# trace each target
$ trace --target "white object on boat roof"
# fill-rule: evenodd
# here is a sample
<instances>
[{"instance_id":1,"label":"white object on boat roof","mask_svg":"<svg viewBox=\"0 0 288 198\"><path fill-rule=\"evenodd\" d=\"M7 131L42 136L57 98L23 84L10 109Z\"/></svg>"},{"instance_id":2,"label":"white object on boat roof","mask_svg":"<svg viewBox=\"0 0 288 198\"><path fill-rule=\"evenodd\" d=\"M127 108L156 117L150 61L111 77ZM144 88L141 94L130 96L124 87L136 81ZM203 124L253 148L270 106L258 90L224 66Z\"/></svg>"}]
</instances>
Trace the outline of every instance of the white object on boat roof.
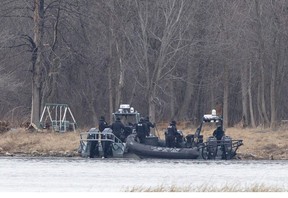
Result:
<instances>
[{"instance_id":1,"label":"white object on boat roof","mask_svg":"<svg viewBox=\"0 0 288 198\"><path fill-rule=\"evenodd\" d=\"M214 109L212 109L212 116L216 116L216 110Z\"/></svg>"},{"instance_id":2,"label":"white object on boat roof","mask_svg":"<svg viewBox=\"0 0 288 198\"><path fill-rule=\"evenodd\" d=\"M128 104L120 104L120 109L130 109L130 105Z\"/></svg>"}]
</instances>

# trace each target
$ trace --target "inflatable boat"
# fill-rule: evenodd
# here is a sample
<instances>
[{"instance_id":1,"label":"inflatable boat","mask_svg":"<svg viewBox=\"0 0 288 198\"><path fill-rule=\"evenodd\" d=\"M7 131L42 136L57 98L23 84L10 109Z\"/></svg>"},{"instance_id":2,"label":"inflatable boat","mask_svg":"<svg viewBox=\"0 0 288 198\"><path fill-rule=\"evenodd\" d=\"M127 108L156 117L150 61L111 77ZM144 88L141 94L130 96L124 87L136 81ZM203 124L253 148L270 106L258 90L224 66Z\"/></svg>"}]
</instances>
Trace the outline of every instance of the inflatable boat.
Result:
<instances>
[{"instance_id":1,"label":"inflatable boat","mask_svg":"<svg viewBox=\"0 0 288 198\"><path fill-rule=\"evenodd\" d=\"M96 128L92 128L86 132L80 133L80 145L78 151L82 157L86 157L95 158L100 157L104 158L108 157L119 158L153 158L176 159L194 159L215 160L220 159L225 160L229 160L234 158L239 147L243 145L242 140L234 140L230 137L225 135L222 116L217 116L215 110L212 110L212 114L207 114L202 117L202 122L194 134L189 134L184 137L182 131L177 131L179 135L175 139L175 147L173 148L167 147L166 142L155 136L149 136L145 138L144 143L141 143L137 137L135 128L135 124L139 122L140 114L127 104L122 104L117 112L113 113L114 122L118 116L125 124L125 129L119 138L114 135L113 131L109 128L105 128L103 132L101 132ZM208 138L206 142L203 141L203 135L201 135L202 127L204 123L214 123L223 130L223 137L219 138L214 137L214 135Z\"/></svg>"},{"instance_id":2,"label":"inflatable boat","mask_svg":"<svg viewBox=\"0 0 288 198\"><path fill-rule=\"evenodd\" d=\"M145 142L145 144L139 143L136 137L136 134L132 134L127 137L126 144L126 146L129 152L133 152L141 158L155 158L176 159L196 159L199 157L200 153L197 147L187 148L173 148L165 147L165 142L163 141L158 139L158 137L152 136L150 137L146 137Z\"/></svg>"}]
</instances>

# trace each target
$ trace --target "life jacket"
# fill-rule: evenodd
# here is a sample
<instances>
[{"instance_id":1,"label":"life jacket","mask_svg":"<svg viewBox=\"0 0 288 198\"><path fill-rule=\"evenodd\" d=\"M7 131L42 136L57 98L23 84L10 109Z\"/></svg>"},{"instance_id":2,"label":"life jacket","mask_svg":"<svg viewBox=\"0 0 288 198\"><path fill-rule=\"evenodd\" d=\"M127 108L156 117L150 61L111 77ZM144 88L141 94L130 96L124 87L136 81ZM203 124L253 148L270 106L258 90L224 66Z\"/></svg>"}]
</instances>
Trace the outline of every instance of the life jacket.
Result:
<instances>
[{"instance_id":1,"label":"life jacket","mask_svg":"<svg viewBox=\"0 0 288 198\"><path fill-rule=\"evenodd\" d=\"M140 122L136 125L136 130L137 134L141 135L145 135L146 131L146 125L144 123Z\"/></svg>"}]
</instances>

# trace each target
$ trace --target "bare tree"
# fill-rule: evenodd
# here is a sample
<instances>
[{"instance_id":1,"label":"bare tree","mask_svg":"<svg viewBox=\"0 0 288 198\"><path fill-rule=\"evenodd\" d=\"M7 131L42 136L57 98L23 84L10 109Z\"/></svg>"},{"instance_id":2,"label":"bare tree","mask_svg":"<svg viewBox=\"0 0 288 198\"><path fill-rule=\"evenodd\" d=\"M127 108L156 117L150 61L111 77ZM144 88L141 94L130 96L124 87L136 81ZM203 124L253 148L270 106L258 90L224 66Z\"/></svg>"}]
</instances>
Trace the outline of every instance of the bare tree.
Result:
<instances>
[{"instance_id":1,"label":"bare tree","mask_svg":"<svg viewBox=\"0 0 288 198\"><path fill-rule=\"evenodd\" d=\"M43 50L43 39L44 29L43 31L44 25L44 0L34 0L34 35L33 42L31 41L32 47L33 45L32 64L32 102L31 119L31 123L33 123L37 126L39 125L40 115L41 102L42 80L42 59L41 54Z\"/></svg>"}]
</instances>

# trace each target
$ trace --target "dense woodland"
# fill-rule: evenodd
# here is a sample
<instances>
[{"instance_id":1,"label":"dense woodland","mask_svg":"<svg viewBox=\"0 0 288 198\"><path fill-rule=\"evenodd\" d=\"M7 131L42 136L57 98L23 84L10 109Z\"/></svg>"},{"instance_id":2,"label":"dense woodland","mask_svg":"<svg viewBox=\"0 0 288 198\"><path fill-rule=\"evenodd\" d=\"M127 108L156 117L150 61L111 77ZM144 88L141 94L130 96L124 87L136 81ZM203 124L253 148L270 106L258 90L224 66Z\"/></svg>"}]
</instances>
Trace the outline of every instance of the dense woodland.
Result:
<instances>
[{"instance_id":1,"label":"dense woodland","mask_svg":"<svg viewBox=\"0 0 288 198\"><path fill-rule=\"evenodd\" d=\"M288 0L282 0L72 0L1 0L0 13L0 120L6 120L16 125L24 121L39 122L39 115L45 103L64 103L69 105L79 126L93 126L101 115L111 119L111 114L118 109L121 103L130 104L143 115L149 115L151 120L156 122L173 120L180 121L189 121L198 125L201 115L210 113L213 107L224 116L225 127L240 124L244 127L264 127L277 129L282 120L288 120L288 79Z\"/></svg>"}]
</instances>

